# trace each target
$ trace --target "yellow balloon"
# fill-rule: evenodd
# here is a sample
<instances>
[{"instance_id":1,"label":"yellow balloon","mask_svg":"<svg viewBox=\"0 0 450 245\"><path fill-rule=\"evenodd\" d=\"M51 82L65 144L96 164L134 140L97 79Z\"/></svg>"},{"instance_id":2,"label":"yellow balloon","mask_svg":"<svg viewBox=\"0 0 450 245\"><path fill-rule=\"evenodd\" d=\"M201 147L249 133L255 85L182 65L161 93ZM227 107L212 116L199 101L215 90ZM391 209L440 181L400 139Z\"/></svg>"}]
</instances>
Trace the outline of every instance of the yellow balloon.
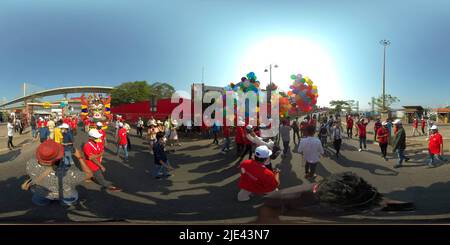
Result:
<instances>
[{"instance_id":1,"label":"yellow balloon","mask_svg":"<svg viewBox=\"0 0 450 245\"><path fill-rule=\"evenodd\" d=\"M256 112L259 112L260 110L260 108L258 107L256 107Z\"/></svg>"},{"instance_id":2,"label":"yellow balloon","mask_svg":"<svg viewBox=\"0 0 450 245\"><path fill-rule=\"evenodd\" d=\"M317 89L317 86L315 85L311 87L313 88L311 89Z\"/></svg>"}]
</instances>

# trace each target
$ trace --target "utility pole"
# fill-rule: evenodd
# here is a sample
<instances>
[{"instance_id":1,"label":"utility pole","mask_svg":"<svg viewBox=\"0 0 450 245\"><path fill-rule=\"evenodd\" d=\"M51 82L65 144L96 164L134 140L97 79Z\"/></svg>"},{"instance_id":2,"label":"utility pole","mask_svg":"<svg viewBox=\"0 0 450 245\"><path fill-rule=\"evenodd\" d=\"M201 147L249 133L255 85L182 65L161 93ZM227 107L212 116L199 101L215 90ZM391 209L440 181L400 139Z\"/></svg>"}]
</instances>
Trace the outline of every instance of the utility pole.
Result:
<instances>
[{"instance_id":1,"label":"utility pole","mask_svg":"<svg viewBox=\"0 0 450 245\"><path fill-rule=\"evenodd\" d=\"M386 47L390 45L392 43L388 40L382 40L381 39L380 44L383 45L383 69L382 86L382 112L383 114L387 113L386 109L385 98L385 72L386 54Z\"/></svg>"}]
</instances>

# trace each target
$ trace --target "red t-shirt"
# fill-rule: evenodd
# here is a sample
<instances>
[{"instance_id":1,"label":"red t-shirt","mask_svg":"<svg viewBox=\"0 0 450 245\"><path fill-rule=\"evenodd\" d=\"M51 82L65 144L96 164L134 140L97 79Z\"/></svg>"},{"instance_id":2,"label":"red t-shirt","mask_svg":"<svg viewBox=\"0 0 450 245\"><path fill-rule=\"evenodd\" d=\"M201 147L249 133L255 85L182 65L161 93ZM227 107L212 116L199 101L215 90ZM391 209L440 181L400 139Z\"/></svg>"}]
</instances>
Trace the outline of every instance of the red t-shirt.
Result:
<instances>
[{"instance_id":1,"label":"red t-shirt","mask_svg":"<svg viewBox=\"0 0 450 245\"><path fill-rule=\"evenodd\" d=\"M48 121L44 121L44 127L47 127L48 123Z\"/></svg>"},{"instance_id":2,"label":"red t-shirt","mask_svg":"<svg viewBox=\"0 0 450 245\"><path fill-rule=\"evenodd\" d=\"M357 125L360 138L361 137L366 137L366 129L367 123L358 123Z\"/></svg>"},{"instance_id":3,"label":"red t-shirt","mask_svg":"<svg viewBox=\"0 0 450 245\"><path fill-rule=\"evenodd\" d=\"M441 135L438 133L436 133L430 136L429 145L429 151L433 154L440 154L440 147L442 143L443 145L443 140Z\"/></svg>"},{"instance_id":4,"label":"red t-shirt","mask_svg":"<svg viewBox=\"0 0 450 245\"><path fill-rule=\"evenodd\" d=\"M78 123L77 119L73 119L71 122L71 124L70 124L72 129L76 128L77 127L77 123Z\"/></svg>"},{"instance_id":5,"label":"red t-shirt","mask_svg":"<svg viewBox=\"0 0 450 245\"><path fill-rule=\"evenodd\" d=\"M230 135L230 131L229 126L224 126L223 129L223 136L225 137L229 137Z\"/></svg>"},{"instance_id":6,"label":"red t-shirt","mask_svg":"<svg viewBox=\"0 0 450 245\"><path fill-rule=\"evenodd\" d=\"M39 129L40 128L42 127L42 121L40 120L39 119L37 124Z\"/></svg>"},{"instance_id":7,"label":"red t-shirt","mask_svg":"<svg viewBox=\"0 0 450 245\"><path fill-rule=\"evenodd\" d=\"M237 144L243 144L244 142L243 137L245 136L243 127L242 126L238 126L237 128L236 126L236 133L235 140Z\"/></svg>"},{"instance_id":8,"label":"red t-shirt","mask_svg":"<svg viewBox=\"0 0 450 245\"><path fill-rule=\"evenodd\" d=\"M426 124L426 121L422 119L421 122L421 127L424 128Z\"/></svg>"},{"instance_id":9,"label":"red t-shirt","mask_svg":"<svg viewBox=\"0 0 450 245\"><path fill-rule=\"evenodd\" d=\"M266 168L263 164L259 163L252 159L253 160L247 160L242 162L240 166L241 170L241 174L239 183L239 187L252 193L261 194L267 193L273 191L277 188L278 184L272 171Z\"/></svg>"},{"instance_id":10,"label":"red t-shirt","mask_svg":"<svg viewBox=\"0 0 450 245\"><path fill-rule=\"evenodd\" d=\"M414 119L413 123L413 127L416 128L418 127L418 120L416 119Z\"/></svg>"},{"instance_id":11,"label":"red t-shirt","mask_svg":"<svg viewBox=\"0 0 450 245\"><path fill-rule=\"evenodd\" d=\"M377 136L379 144L384 144L388 143L388 136L389 132L387 128L382 127L377 130Z\"/></svg>"},{"instance_id":12,"label":"red t-shirt","mask_svg":"<svg viewBox=\"0 0 450 245\"><path fill-rule=\"evenodd\" d=\"M68 118L64 118L63 122L69 125L70 127L71 125L71 120Z\"/></svg>"},{"instance_id":13,"label":"red t-shirt","mask_svg":"<svg viewBox=\"0 0 450 245\"><path fill-rule=\"evenodd\" d=\"M92 155L100 154L101 153L100 148L97 143L90 141L88 141L84 146L83 150L85 157L85 161L88 167L94 172L95 172L99 170L99 166L89 159Z\"/></svg>"},{"instance_id":14,"label":"red t-shirt","mask_svg":"<svg viewBox=\"0 0 450 245\"><path fill-rule=\"evenodd\" d=\"M127 143L127 133L125 128L120 128L118 132L119 142L120 145L126 145Z\"/></svg>"},{"instance_id":15,"label":"red t-shirt","mask_svg":"<svg viewBox=\"0 0 450 245\"><path fill-rule=\"evenodd\" d=\"M352 118L348 118L347 121L347 128L352 128L353 126L353 119Z\"/></svg>"}]
</instances>

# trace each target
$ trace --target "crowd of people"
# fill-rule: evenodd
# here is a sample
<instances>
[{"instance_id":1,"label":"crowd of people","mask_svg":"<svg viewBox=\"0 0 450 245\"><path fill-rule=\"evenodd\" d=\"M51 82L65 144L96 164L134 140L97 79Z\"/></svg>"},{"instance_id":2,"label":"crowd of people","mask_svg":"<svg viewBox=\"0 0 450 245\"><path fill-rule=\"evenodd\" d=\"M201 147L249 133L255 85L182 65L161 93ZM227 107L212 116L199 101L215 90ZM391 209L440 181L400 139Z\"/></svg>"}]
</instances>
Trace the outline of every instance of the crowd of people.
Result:
<instances>
[{"instance_id":1,"label":"crowd of people","mask_svg":"<svg viewBox=\"0 0 450 245\"><path fill-rule=\"evenodd\" d=\"M271 127L267 125L251 126L240 118L236 127L221 126L215 121L210 128L214 146L219 144L220 134L223 138L223 145L219 148L221 154L229 154L232 148L232 136L234 136L235 149L240 171L239 190L237 196L238 201L247 201L254 195L271 195L279 189L281 171L272 165L272 161L279 156L284 158L294 153L302 154L305 178L313 183L316 177L316 169L323 157L328 157L327 153L333 147L336 160L339 159L341 147L344 139L351 140L355 135L358 140L360 152L368 149L367 132L370 119L365 117L355 117L348 114L343 121L339 116L329 115L309 115L302 119L296 118L292 120L283 119L279 127L279 134L274 137L263 137L260 131ZM33 194L32 202L38 205L46 205L55 199L66 205L71 205L77 202L78 194L75 187L86 181L93 181L108 191L122 191L105 178L106 167L103 162L107 141L103 123L99 122L93 126L91 122L81 122L83 131L87 134L88 139L79 150L75 145L75 140L79 119L77 115L62 117L38 117L32 116L30 122L32 139L39 138L40 144L36 151L35 157L27 163L27 172L31 179L26 183ZM131 146L130 136L132 125L136 128L136 136L148 142L155 166L154 178L159 179L172 177L174 168L170 165L167 146L180 146L178 135L180 128L177 121L167 118L163 121L151 118L146 122L141 118L131 124L116 114L116 119L109 124L114 131L113 135L117 157L123 152L123 161L128 163ZM373 142L379 145L382 157L387 161L389 145L398 158L394 168L402 167L403 162L408 162L409 158L405 156L406 144L406 135L401 120L385 120L375 119ZM417 131L418 119L413 122L413 136L425 133L425 125L431 125L427 134L429 142L429 166L434 167L437 161L448 161L443 156L443 139L436 125L429 121L425 123L422 117L422 133ZM9 132L14 130L14 122L10 121L7 126ZM12 137L8 141L8 147L13 148ZM291 136L296 148L291 150ZM63 184L63 191L57 186ZM78 160L79 164L75 164L74 158ZM201 126L200 131L205 129Z\"/></svg>"}]
</instances>

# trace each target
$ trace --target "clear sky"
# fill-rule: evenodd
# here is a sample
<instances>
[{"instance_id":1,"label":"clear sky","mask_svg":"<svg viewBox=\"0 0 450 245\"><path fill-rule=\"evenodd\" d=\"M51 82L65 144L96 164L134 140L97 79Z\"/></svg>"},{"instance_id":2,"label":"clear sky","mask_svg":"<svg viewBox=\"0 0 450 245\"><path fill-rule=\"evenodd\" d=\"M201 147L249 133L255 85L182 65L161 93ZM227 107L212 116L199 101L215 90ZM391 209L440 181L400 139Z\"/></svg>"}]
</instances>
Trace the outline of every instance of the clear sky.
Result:
<instances>
[{"instance_id":1,"label":"clear sky","mask_svg":"<svg viewBox=\"0 0 450 245\"><path fill-rule=\"evenodd\" d=\"M178 89L189 90L191 82L201 82L202 66L205 66L205 84L224 86L238 79L247 72L254 71L263 83L268 81L268 74L263 72L265 64L276 63L280 65L279 71L274 69L274 81L286 89L290 82L289 74L299 72L310 76L319 89L319 104L324 105L331 99L354 99L360 101L360 106L364 108L371 97L381 94L382 48L378 41L386 38L392 42L387 51L386 91L399 97L401 101L396 107L403 105L423 105L440 106L450 103L450 0L366 1L235 0L167 0L163 1L113 0L1 0L0 8L0 97L9 99L20 95L21 83L28 82L37 87L47 88L75 85L117 85L121 82L139 80L170 82ZM265 56L265 51L277 54Z\"/></svg>"}]
</instances>

